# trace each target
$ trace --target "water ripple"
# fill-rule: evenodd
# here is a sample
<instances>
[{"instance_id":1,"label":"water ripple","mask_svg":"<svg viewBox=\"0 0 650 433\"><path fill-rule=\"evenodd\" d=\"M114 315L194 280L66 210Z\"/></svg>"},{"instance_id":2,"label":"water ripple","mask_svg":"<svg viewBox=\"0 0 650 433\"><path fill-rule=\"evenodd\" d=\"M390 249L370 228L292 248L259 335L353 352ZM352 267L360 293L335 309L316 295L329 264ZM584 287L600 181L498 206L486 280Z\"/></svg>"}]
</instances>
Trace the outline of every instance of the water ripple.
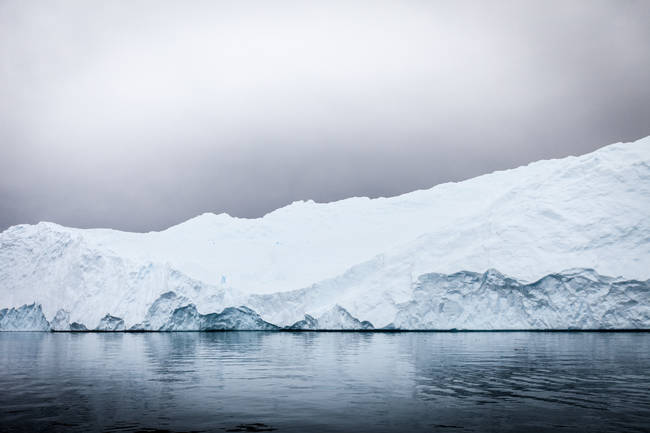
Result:
<instances>
[{"instance_id":1,"label":"water ripple","mask_svg":"<svg viewBox=\"0 0 650 433\"><path fill-rule=\"evenodd\" d=\"M88 334L0 333L0 431L178 431L365 431L382 432L405 431L647 431L650 424L650 334L544 333L406 333L392 334L318 333L236 333Z\"/></svg>"}]
</instances>

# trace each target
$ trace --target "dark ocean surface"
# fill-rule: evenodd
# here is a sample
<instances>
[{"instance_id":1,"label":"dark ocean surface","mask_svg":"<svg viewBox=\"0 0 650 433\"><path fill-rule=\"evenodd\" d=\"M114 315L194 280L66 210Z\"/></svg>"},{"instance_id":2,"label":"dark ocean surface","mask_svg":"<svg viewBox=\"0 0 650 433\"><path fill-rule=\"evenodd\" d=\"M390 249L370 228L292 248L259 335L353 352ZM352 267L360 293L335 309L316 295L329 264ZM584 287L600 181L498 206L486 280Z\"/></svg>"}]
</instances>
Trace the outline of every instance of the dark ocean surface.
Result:
<instances>
[{"instance_id":1,"label":"dark ocean surface","mask_svg":"<svg viewBox=\"0 0 650 433\"><path fill-rule=\"evenodd\" d=\"M4 333L0 333L0 431L96 431L119 432L149 431L406 432L498 432L502 431L595 432L650 431L650 333L554 333L536 332L404 333L306 332L302 333L262 332L176 333Z\"/></svg>"}]
</instances>

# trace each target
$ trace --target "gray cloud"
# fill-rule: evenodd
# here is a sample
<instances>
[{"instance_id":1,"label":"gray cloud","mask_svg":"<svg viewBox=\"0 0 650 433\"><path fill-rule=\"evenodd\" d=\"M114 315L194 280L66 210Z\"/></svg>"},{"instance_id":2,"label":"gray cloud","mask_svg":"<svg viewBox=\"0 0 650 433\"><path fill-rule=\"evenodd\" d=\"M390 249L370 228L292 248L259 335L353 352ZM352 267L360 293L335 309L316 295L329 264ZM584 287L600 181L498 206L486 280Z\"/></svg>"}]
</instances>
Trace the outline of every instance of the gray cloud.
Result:
<instances>
[{"instance_id":1,"label":"gray cloud","mask_svg":"<svg viewBox=\"0 0 650 433\"><path fill-rule=\"evenodd\" d=\"M0 1L0 230L13 224L46 220L79 227L109 227L139 231L160 229L207 211L254 217L301 198L328 201L357 195L388 196L542 159L583 153L613 142L634 140L650 133L650 4L646 1L359 1L300 2L296 1L168 2Z\"/></svg>"}]
</instances>

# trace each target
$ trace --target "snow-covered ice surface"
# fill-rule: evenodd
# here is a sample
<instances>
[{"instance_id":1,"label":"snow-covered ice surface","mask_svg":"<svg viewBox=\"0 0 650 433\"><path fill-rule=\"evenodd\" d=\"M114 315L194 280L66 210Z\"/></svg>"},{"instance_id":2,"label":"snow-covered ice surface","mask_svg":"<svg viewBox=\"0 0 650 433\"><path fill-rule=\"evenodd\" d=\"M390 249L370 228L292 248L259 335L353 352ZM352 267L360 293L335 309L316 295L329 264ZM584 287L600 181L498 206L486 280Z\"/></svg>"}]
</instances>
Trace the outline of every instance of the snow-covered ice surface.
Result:
<instances>
[{"instance_id":1,"label":"snow-covered ice surface","mask_svg":"<svg viewBox=\"0 0 650 433\"><path fill-rule=\"evenodd\" d=\"M476 329L574 327L650 327L648 317L647 280L650 276L650 137L635 142L610 145L586 155L545 161L389 198L353 198L331 203L297 202L254 220L207 213L161 232L131 233L105 229L73 229L50 223L13 226L0 234L0 307L41 306L44 315L56 329L84 325L90 329L115 325L102 320L108 315L123 320L123 328L162 329L179 308L187 308L188 322L216 314L229 307L246 306L265 323L286 327L311 316L317 323L337 306L358 321L370 321L374 327L396 326ZM538 296L547 296L547 302L529 303L529 298L511 287L497 289L465 284L443 304L435 299L440 294L426 282L436 274L454 275L480 273L495 268ZM575 291L545 282L533 287L526 284L569 268L587 268L625 280L635 280L635 290L609 287L610 293ZM4 323L13 323L17 310L4 310ZM241 324L256 323L250 314ZM487 300L501 299L488 309ZM160 299L172 291L173 299ZM436 307L443 312L432 316Z\"/></svg>"}]
</instances>

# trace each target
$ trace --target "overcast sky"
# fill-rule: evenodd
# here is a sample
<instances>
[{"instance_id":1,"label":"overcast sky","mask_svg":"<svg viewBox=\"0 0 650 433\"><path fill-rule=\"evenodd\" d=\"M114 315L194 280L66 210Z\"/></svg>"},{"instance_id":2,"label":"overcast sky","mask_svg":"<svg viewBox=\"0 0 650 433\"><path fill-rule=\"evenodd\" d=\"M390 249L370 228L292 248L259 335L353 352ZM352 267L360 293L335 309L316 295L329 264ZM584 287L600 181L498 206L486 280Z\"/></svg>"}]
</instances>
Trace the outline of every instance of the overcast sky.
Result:
<instances>
[{"instance_id":1,"label":"overcast sky","mask_svg":"<svg viewBox=\"0 0 650 433\"><path fill-rule=\"evenodd\" d=\"M318 1L0 1L0 228L44 220L77 227L108 227L137 231L159 230L206 211L254 218L296 200L330 201L353 196L389 196L548 158L584 153L613 142L635 140L650 133L650 1Z\"/></svg>"}]
</instances>

